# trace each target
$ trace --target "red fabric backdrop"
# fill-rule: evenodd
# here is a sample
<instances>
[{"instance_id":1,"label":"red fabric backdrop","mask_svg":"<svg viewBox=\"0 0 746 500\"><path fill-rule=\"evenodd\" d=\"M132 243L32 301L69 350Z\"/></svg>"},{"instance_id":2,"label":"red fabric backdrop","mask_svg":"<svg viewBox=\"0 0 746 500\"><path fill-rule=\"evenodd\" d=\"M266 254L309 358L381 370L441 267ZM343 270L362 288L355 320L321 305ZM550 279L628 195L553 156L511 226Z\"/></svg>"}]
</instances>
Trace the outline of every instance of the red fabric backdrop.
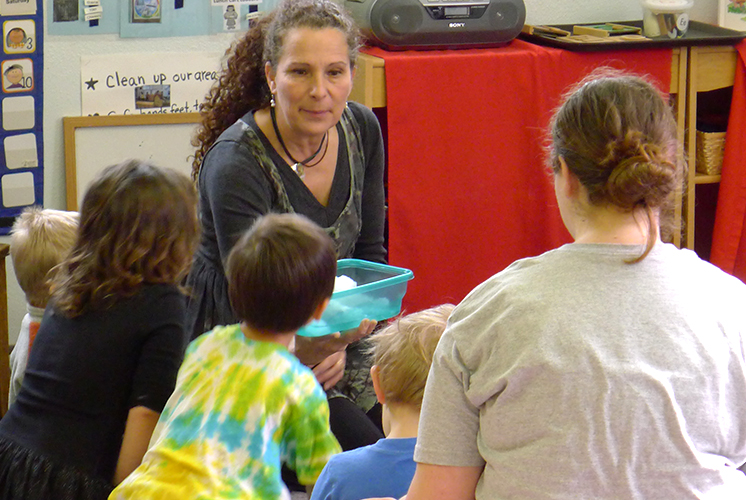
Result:
<instances>
[{"instance_id":1,"label":"red fabric backdrop","mask_svg":"<svg viewBox=\"0 0 746 500\"><path fill-rule=\"evenodd\" d=\"M515 39L509 46L493 49L388 52L374 47L365 51L385 60L387 94L388 150L389 262L413 270L415 278L409 284L403 307L410 312L448 301L457 303L474 287L518 258L536 255L570 241L557 210L551 177L544 166L545 127L564 90L597 66L606 65L651 75L666 92L670 87L672 50L616 51L577 53L539 46Z\"/></svg>"},{"instance_id":2,"label":"red fabric backdrop","mask_svg":"<svg viewBox=\"0 0 746 500\"><path fill-rule=\"evenodd\" d=\"M735 79L729 119L715 222L710 261L722 269L746 281L746 233L745 229L746 205L746 148L743 143L746 138L746 41L742 41L736 48L738 53Z\"/></svg>"}]
</instances>

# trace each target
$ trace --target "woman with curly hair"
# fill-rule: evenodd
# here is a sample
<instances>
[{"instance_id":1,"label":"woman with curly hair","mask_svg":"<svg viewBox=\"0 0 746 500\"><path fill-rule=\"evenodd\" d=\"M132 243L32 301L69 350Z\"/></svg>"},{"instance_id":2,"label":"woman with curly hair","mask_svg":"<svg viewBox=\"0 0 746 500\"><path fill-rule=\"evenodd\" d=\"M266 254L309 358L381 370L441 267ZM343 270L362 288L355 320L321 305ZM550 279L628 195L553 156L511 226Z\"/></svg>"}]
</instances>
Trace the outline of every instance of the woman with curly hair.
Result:
<instances>
[{"instance_id":1,"label":"woman with curly hair","mask_svg":"<svg viewBox=\"0 0 746 500\"><path fill-rule=\"evenodd\" d=\"M233 324L238 320L229 302L223 263L239 236L261 215L268 213L301 213L326 230L334 240L338 258L355 258L385 263L384 233L383 142L378 121L368 108L347 100L351 90L360 33L348 15L332 0L286 0L258 21L230 51L225 68L202 109L203 122L197 136L193 175L198 184L202 238L187 282L191 290L187 322L194 338L220 324ZM354 401L366 412L376 401L358 345L347 346L370 333L376 322L365 320L358 329L312 341L297 340L295 353L305 365L310 366L326 390L336 385L348 369L344 381L334 389L344 397L332 399L332 426L344 449L371 443L384 436L377 428L364 435L371 422L354 423L348 411L342 419L335 407Z\"/></svg>"},{"instance_id":2,"label":"woman with curly hair","mask_svg":"<svg viewBox=\"0 0 746 500\"><path fill-rule=\"evenodd\" d=\"M112 488L139 465L159 415L174 388L176 377L189 338L184 327L185 299L179 287L189 267L198 238L195 189L187 176L133 160L106 168L91 184L83 199L77 240L70 254L56 270L51 284L52 296L39 328L18 398L0 422L0 498L65 500L106 499Z\"/></svg>"}]
</instances>

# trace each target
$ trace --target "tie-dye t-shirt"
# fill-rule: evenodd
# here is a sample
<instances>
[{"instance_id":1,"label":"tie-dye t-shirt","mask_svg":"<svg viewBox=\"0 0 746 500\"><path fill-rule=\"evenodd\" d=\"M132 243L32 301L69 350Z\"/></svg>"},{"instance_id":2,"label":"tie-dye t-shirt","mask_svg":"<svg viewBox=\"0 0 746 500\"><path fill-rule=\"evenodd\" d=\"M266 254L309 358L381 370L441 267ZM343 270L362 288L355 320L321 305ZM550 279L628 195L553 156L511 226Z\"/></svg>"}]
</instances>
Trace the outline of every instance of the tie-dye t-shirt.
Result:
<instances>
[{"instance_id":1,"label":"tie-dye t-shirt","mask_svg":"<svg viewBox=\"0 0 746 500\"><path fill-rule=\"evenodd\" d=\"M247 339L237 325L218 327L191 343L179 373L175 391L163 411L142 464L114 490L109 499L165 499L289 499L290 495L281 479L281 461L295 470L301 484L313 484L330 457L341 450L329 427L329 410L325 395L311 371L300 363L286 348L278 344Z\"/></svg>"}]
</instances>

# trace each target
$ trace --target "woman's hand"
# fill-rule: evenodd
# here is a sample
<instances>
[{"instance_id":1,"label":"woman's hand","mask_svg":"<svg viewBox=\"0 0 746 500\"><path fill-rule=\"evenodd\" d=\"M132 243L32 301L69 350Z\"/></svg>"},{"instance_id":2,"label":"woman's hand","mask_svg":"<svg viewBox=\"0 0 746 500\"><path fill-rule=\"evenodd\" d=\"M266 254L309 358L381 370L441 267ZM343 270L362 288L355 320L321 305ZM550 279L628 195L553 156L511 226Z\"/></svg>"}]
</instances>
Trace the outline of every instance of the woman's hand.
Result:
<instances>
[{"instance_id":1,"label":"woman's hand","mask_svg":"<svg viewBox=\"0 0 746 500\"><path fill-rule=\"evenodd\" d=\"M313 372L319 383L323 386L324 390L328 390L339 382L343 378L346 361L346 350L342 350L329 356L313 368Z\"/></svg>"},{"instance_id":2,"label":"woman's hand","mask_svg":"<svg viewBox=\"0 0 746 500\"><path fill-rule=\"evenodd\" d=\"M295 343L295 354L304 365L313 367L317 365L333 354L345 349L348 345L369 335L378 323L374 320L364 319L357 328L320 337L313 338L297 336Z\"/></svg>"}]
</instances>

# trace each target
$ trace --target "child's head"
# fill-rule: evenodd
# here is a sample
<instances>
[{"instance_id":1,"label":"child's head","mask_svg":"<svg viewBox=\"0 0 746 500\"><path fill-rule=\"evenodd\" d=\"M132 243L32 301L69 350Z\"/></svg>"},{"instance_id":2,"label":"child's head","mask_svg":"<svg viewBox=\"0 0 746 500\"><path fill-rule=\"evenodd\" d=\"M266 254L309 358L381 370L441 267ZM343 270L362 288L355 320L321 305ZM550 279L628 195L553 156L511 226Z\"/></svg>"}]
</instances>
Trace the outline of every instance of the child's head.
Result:
<instances>
[{"instance_id":1,"label":"child's head","mask_svg":"<svg viewBox=\"0 0 746 500\"><path fill-rule=\"evenodd\" d=\"M336 275L336 255L333 242L324 230L303 216L292 214L268 214L257 219L249 231L244 234L234 246L227 260L226 269L230 302L237 316L249 326L266 333L286 333L296 330L308 322L332 294Z\"/></svg>"},{"instance_id":2,"label":"child's head","mask_svg":"<svg viewBox=\"0 0 746 500\"><path fill-rule=\"evenodd\" d=\"M137 160L130 160L106 168L92 181L84 196L81 209L79 237L69 257L62 265L55 281L53 291L56 308L73 317L92 308L105 307L133 294L144 284L179 284L189 268L198 240L199 228L196 214L197 202L194 186L188 177L174 170L159 168Z\"/></svg>"},{"instance_id":3,"label":"child's head","mask_svg":"<svg viewBox=\"0 0 746 500\"><path fill-rule=\"evenodd\" d=\"M49 272L67 257L77 237L78 223L78 213L55 210L33 206L25 209L15 221L10 234L10 253L16 277L21 288L25 294L27 302L34 307L44 308L49 298Z\"/></svg>"},{"instance_id":4,"label":"child's head","mask_svg":"<svg viewBox=\"0 0 746 500\"><path fill-rule=\"evenodd\" d=\"M455 306L451 304L445 304L401 317L397 319L369 339L374 363L373 372L377 374L377 395L380 391L384 397L385 404L404 404L416 407L421 407L424 390L434 351L446 326L447 320Z\"/></svg>"}]
</instances>

